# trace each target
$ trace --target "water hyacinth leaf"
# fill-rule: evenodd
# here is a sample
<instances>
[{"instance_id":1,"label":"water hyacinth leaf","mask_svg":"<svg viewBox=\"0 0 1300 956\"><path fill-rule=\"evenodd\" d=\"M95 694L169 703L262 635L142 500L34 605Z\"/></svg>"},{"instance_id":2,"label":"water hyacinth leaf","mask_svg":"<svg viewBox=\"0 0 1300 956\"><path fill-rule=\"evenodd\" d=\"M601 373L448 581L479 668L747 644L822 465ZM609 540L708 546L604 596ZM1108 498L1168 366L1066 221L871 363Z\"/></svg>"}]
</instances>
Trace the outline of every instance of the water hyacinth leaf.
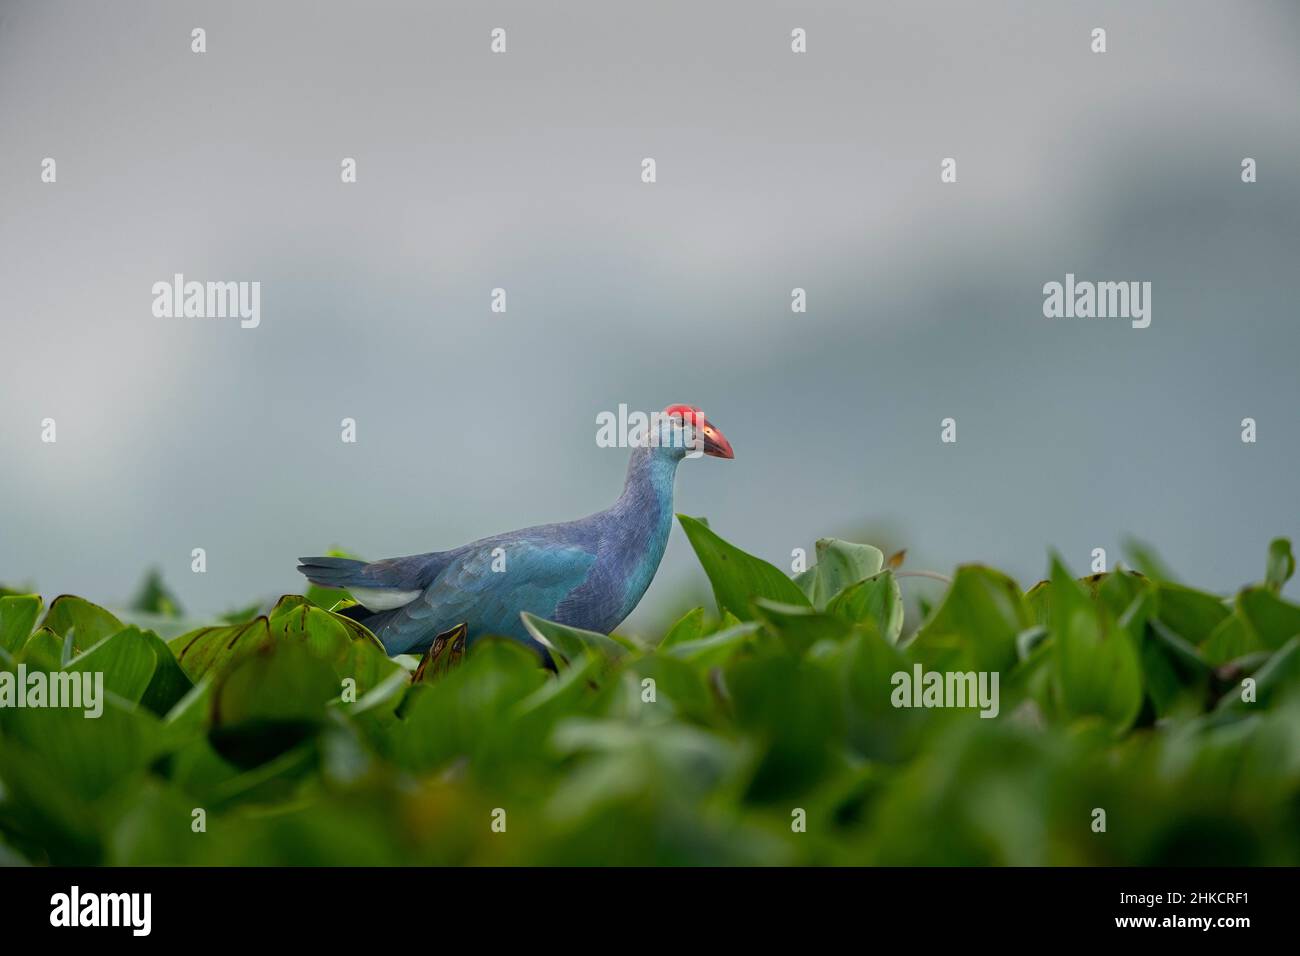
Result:
<instances>
[{"instance_id":1,"label":"water hyacinth leaf","mask_svg":"<svg viewBox=\"0 0 1300 956\"><path fill-rule=\"evenodd\" d=\"M781 799L819 779L832 767L834 756L832 742L840 738L845 717L835 673L826 663L783 653L769 653L735 659L726 667L726 684L731 693L738 725L764 742L764 752L748 791L750 798L760 801Z\"/></svg>"},{"instance_id":2,"label":"water hyacinth leaf","mask_svg":"<svg viewBox=\"0 0 1300 956\"><path fill-rule=\"evenodd\" d=\"M711 583L719 611L729 611L741 620L752 620L755 615L751 605L754 598L765 598L786 604L809 605L808 600L799 586L776 567L735 547L717 535L698 519L679 514L678 519Z\"/></svg>"},{"instance_id":3,"label":"water hyacinth leaf","mask_svg":"<svg viewBox=\"0 0 1300 956\"><path fill-rule=\"evenodd\" d=\"M1300 607L1284 600L1271 590L1264 588L1246 588L1239 593L1236 600L1237 609L1258 639L1263 648L1271 650L1279 648L1293 637L1300 635Z\"/></svg>"},{"instance_id":4,"label":"water hyacinth leaf","mask_svg":"<svg viewBox=\"0 0 1300 956\"><path fill-rule=\"evenodd\" d=\"M789 605L763 599L759 599L753 603L759 619L770 633L782 641L793 654L803 654L820 641L826 640L838 642L846 638L853 630L853 623L842 617L820 612L806 606Z\"/></svg>"},{"instance_id":5,"label":"water hyacinth leaf","mask_svg":"<svg viewBox=\"0 0 1300 956\"><path fill-rule=\"evenodd\" d=\"M684 641L697 639L702 636L704 628L704 608L698 607L689 611L673 624L657 647L662 650Z\"/></svg>"},{"instance_id":6,"label":"water hyacinth leaf","mask_svg":"<svg viewBox=\"0 0 1300 956\"><path fill-rule=\"evenodd\" d=\"M0 648L12 654L17 653L24 644L34 629L43 604L40 594L0 597Z\"/></svg>"},{"instance_id":7,"label":"water hyacinth leaf","mask_svg":"<svg viewBox=\"0 0 1300 956\"><path fill-rule=\"evenodd\" d=\"M1142 669L1145 688L1158 717L1167 717L1176 713L1191 715L1199 712L1210 680L1211 668L1201 657L1197 649L1158 620L1152 619L1140 639Z\"/></svg>"},{"instance_id":8,"label":"water hyacinth leaf","mask_svg":"<svg viewBox=\"0 0 1300 956\"><path fill-rule=\"evenodd\" d=\"M229 666L240 657L268 644L271 640L268 617L261 616L242 624L206 627L181 635L167 643L188 678L195 682L207 672Z\"/></svg>"},{"instance_id":9,"label":"water hyacinth leaf","mask_svg":"<svg viewBox=\"0 0 1300 956\"><path fill-rule=\"evenodd\" d=\"M1295 559L1292 552L1290 540L1285 538L1277 538L1270 543L1265 578L1266 586L1275 592L1280 592L1285 584L1292 576L1295 570Z\"/></svg>"},{"instance_id":10,"label":"water hyacinth leaf","mask_svg":"<svg viewBox=\"0 0 1300 956\"><path fill-rule=\"evenodd\" d=\"M757 622L743 622L734 626L691 641L683 641L668 649L667 655L676 659L690 662L699 668L704 669L725 664L743 650L752 646L761 626Z\"/></svg>"},{"instance_id":11,"label":"water hyacinth leaf","mask_svg":"<svg viewBox=\"0 0 1300 956\"><path fill-rule=\"evenodd\" d=\"M63 670L76 673L102 673L104 688L132 704L139 703L148 688L158 664L154 651L139 628L129 627L101 641L69 662Z\"/></svg>"},{"instance_id":12,"label":"water hyacinth leaf","mask_svg":"<svg viewBox=\"0 0 1300 956\"><path fill-rule=\"evenodd\" d=\"M816 564L796 577L795 581L813 606L819 610L825 609L829 602L845 589L867 578L877 575L884 566L884 553L872 546L831 538L824 538L816 541Z\"/></svg>"},{"instance_id":13,"label":"water hyacinth leaf","mask_svg":"<svg viewBox=\"0 0 1300 956\"><path fill-rule=\"evenodd\" d=\"M224 758L242 767L258 766L286 752L316 732L326 720L326 703L340 695L341 683L328 663L304 644L284 641L268 643L255 652L245 655L221 674L212 690L210 742Z\"/></svg>"},{"instance_id":14,"label":"water hyacinth leaf","mask_svg":"<svg viewBox=\"0 0 1300 956\"><path fill-rule=\"evenodd\" d=\"M1136 717L1141 706L1143 689L1139 657L1129 633L1107 617L1100 606L1092 602L1081 587L1058 561L1053 565L1051 629L1055 658L1055 677L1063 713L1070 718L1098 716L1116 733L1126 730Z\"/></svg>"},{"instance_id":15,"label":"water hyacinth leaf","mask_svg":"<svg viewBox=\"0 0 1300 956\"><path fill-rule=\"evenodd\" d=\"M1264 650L1262 642L1238 610L1226 618L1219 624L1200 648L1201 657L1211 666L1219 666L1252 653Z\"/></svg>"},{"instance_id":16,"label":"water hyacinth leaf","mask_svg":"<svg viewBox=\"0 0 1300 956\"><path fill-rule=\"evenodd\" d=\"M1016 636L1034 623L1019 588L1013 580L1000 572L978 565L965 565L958 568L953 581L939 607L907 646L909 655L936 670L1005 671L1017 661Z\"/></svg>"},{"instance_id":17,"label":"water hyacinth leaf","mask_svg":"<svg viewBox=\"0 0 1300 956\"><path fill-rule=\"evenodd\" d=\"M160 724L151 714L106 694L100 702L102 709L98 717L87 719L85 710L70 707L6 708L0 711L0 721L5 737L9 737L37 756L40 763L56 778L81 799L94 799L129 777L144 773L157 751L160 739Z\"/></svg>"},{"instance_id":18,"label":"water hyacinth leaf","mask_svg":"<svg viewBox=\"0 0 1300 956\"><path fill-rule=\"evenodd\" d=\"M600 660L615 661L625 656L629 649L626 643L606 635L549 621L524 611L521 616L525 627L531 635L550 650L557 666L565 665L590 656Z\"/></svg>"},{"instance_id":19,"label":"water hyacinth leaf","mask_svg":"<svg viewBox=\"0 0 1300 956\"><path fill-rule=\"evenodd\" d=\"M1219 597L1179 585L1160 583L1157 588L1158 599L1156 616L1175 633L1194 645L1201 645L1231 613L1230 609Z\"/></svg>"},{"instance_id":20,"label":"water hyacinth leaf","mask_svg":"<svg viewBox=\"0 0 1300 956\"><path fill-rule=\"evenodd\" d=\"M87 649L105 638L122 630L125 625L109 611L82 598L70 595L63 595L56 598L50 606L42 625L62 637L75 627L77 647Z\"/></svg>"},{"instance_id":21,"label":"water hyacinth leaf","mask_svg":"<svg viewBox=\"0 0 1300 956\"><path fill-rule=\"evenodd\" d=\"M1288 641L1268 658L1249 678L1253 684L1253 694L1248 693L1245 681L1227 691L1219 701L1218 708L1252 711L1256 708L1272 706L1281 696L1300 697L1300 636Z\"/></svg>"},{"instance_id":22,"label":"water hyacinth leaf","mask_svg":"<svg viewBox=\"0 0 1300 956\"><path fill-rule=\"evenodd\" d=\"M891 570L886 569L878 574L849 586L837 594L826 606L827 612L856 623L870 620L885 639L891 643L896 643L901 635L904 622L904 606L898 580Z\"/></svg>"},{"instance_id":23,"label":"water hyacinth leaf","mask_svg":"<svg viewBox=\"0 0 1300 956\"><path fill-rule=\"evenodd\" d=\"M31 634L13 658L15 665L24 663L29 669L34 668L50 671L61 670L63 638L48 628L42 626Z\"/></svg>"},{"instance_id":24,"label":"water hyacinth leaf","mask_svg":"<svg viewBox=\"0 0 1300 956\"><path fill-rule=\"evenodd\" d=\"M1153 584L1139 574L1122 570L1117 570L1102 576L1095 589L1096 597L1106 608L1113 618L1118 618L1134 605L1134 601L1141 595L1152 590Z\"/></svg>"}]
</instances>

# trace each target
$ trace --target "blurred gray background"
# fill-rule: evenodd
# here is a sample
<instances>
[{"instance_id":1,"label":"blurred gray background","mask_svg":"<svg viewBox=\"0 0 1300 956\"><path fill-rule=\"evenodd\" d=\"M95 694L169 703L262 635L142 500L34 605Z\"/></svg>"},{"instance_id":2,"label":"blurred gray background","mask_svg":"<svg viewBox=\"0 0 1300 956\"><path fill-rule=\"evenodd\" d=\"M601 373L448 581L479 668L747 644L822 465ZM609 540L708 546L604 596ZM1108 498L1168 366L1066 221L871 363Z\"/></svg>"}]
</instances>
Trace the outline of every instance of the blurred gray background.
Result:
<instances>
[{"instance_id":1,"label":"blurred gray background","mask_svg":"<svg viewBox=\"0 0 1300 956\"><path fill-rule=\"evenodd\" d=\"M293 559L338 545L375 558L449 547L499 531L604 508L620 491L627 452L595 447L598 411L698 403L734 442L737 460L684 463L676 503L743 547L788 568L791 549L836 534L908 549L912 568L991 561L1032 584L1053 547L1083 573L1096 546L1117 560L1126 535L1149 539L1188 581L1226 591L1261 576L1269 537L1300 532L1296 274L1300 236L1300 5L1293 3L352 3L4 2L0 12L0 581L120 603L154 564L191 611L209 613L303 586ZM261 280L262 324L152 317L152 284L177 272L195 280ZM1070 272L1082 279L1152 281L1153 322L1044 319L1041 286ZM678 528L658 579L628 630L647 630L705 580ZM507 28L509 53L489 54L489 30ZM359 183L339 183L342 157L358 159ZM939 184L939 161L957 158L958 183ZM489 312L490 289L508 289L508 314ZM939 421L957 418L958 444L940 444ZM1240 420L1258 419L1258 445L1240 443ZM792 287L808 289L808 314L790 313ZM342 417L358 420L359 444L339 441ZM791 28L808 30L808 54L789 52ZM658 160L658 184L639 182L642 157ZM1088 50L1094 26L1108 29L1108 54ZM191 548L207 548L208 573L190 573ZM42 157L57 158L58 184L40 182ZM1244 156L1258 160L1259 183L1239 181ZM58 444L40 443L42 418L57 419ZM194 26L207 29L207 54L189 52Z\"/></svg>"}]
</instances>

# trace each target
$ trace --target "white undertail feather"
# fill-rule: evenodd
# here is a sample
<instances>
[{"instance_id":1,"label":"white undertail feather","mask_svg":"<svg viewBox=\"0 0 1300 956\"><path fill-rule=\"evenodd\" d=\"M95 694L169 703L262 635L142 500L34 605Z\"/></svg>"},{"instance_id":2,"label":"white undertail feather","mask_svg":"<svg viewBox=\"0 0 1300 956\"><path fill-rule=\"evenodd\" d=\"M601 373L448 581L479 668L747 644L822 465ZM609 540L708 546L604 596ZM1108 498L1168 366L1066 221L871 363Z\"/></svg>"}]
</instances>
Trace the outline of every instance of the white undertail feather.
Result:
<instances>
[{"instance_id":1,"label":"white undertail feather","mask_svg":"<svg viewBox=\"0 0 1300 956\"><path fill-rule=\"evenodd\" d=\"M348 587L348 591L355 600L371 611L386 611L404 606L412 601L422 593L419 589L413 590L400 590L377 588L364 588Z\"/></svg>"}]
</instances>

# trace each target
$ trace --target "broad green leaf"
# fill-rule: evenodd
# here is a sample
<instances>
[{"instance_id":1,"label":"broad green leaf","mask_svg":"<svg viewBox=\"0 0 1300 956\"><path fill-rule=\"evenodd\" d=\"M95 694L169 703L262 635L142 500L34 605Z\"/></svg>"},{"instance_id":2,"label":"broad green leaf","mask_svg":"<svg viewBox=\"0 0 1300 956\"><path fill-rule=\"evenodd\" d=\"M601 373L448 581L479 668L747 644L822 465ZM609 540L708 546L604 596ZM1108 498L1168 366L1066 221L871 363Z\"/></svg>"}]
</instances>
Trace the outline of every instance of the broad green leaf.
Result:
<instances>
[{"instance_id":1,"label":"broad green leaf","mask_svg":"<svg viewBox=\"0 0 1300 956\"><path fill-rule=\"evenodd\" d=\"M131 626L100 642L71 661L64 670L83 672L103 672L106 689L126 700L140 704L159 716L163 716L190 691L192 684L178 665L170 650L157 635Z\"/></svg>"},{"instance_id":2,"label":"broad green leaf","mask_svg":"<svg viewBox=\"0 0 1300 956\"><path fill-rule=\"evenodd\" d=\"M1275 651L1293 637L1300 635L1300 607L1284 600L1271 590L1264 588L1246 588L1239 593L1236 600L1237 609L1259 640L1263 648Z\"/></svg>"},{"instance_id":3,"label":"broad green leaf","mask_svg":"<svg viewBox=\"0 0 1300 956\"><path fill-rule=\"evenodd\" d=\"M878 574L849 586L833 597L826 607L827 612L857 623L869 620L874 623L879 633L891 644L897 643L904 625L904 607L900 588L897 579L891 570L887 569Z\"/></svg>"},{"instance_id":4,"label":"broad green leaf","mask_svg":"<svg viewBox=\"0 0 1300 956\"><path fill-rule=\"evenodd\" d=\"M940 606L907 646L908 654L934 670L1006 671L1017 662L1016 636L1033 623L1021 591L1013 580L997 571L979 565L967 565L959 567Z\"/></svg>"},{"instance_id":5,"label":"broad green leaf","mask_svg":"<svg viewBox=\"0 0 1300 956\"><path fill-rule=\"evenodd\" d=\"M744 649L753 645L759 626L757 622L743 622L730 628L693 640L681 642L668 649L667 656L690 662L696 666L705 669L726 663Z\"/></svg>"},{"instance_id":6,"label":"broad green leaf","mask_svg":"<svg viewBox=\"0 0 1300 956\"><path fill-rule=\"evenodd\" d=\"M62 637L66 637L69 631L75 628L77 647L87 649L105 638L122 630L124 625L118 618L104 608L76 596L62 594L52 602L42 625Z\"/></svg>"},{"instance_id":7,"label":"broad green leaf","mask_svg":"<svg viewBox=\"0 0 1300 956\"><path fill-rule=\"evenodd\" d=\"M679 514L678 519L710 580L720 612L729 611L742 620L753 620L754 613L750 603L757 598L764 598L788 604L805 605L810 604L801 589L788 577L774 566L733 546L713 532L698 519Z\"/></svg>"},{"instance_id":8,"label":"broad green leaf","mask_svg":"<svg viewBox=\"0 0 1300 956\"><path fill-rule=\"evenodd\" d=\"M26 641L13 658L15 664L25 664L29 668L36 668L52 671L61 669L63 640L61 636L43 625L28 637Z\"/></svg>"},{"instance_id":9,"label":"broad green leaf","mask_svg":"<svg viewBox=\"0 0 1300 956\"><path fill-rule=\"evenodd\" d=\"M527 612L522 612L521 617L525 627L532 636L550 650L557 666L570 664L588 657L604 660L615 661L626 655L629 647L610 636L549 621Z\"/></svg>"},{"instance_id":10,"label":"broad green leaf","mask_svg":"<svg viewBox=\"0 0 1300 956\"><path fill-rule=\"evenodd\" d=\"M797 584L817 610L825 609L829 602L847 588L880 572L884 564L884 553L872 546L854 543L832 538L823 538L816 542L816 564L795 578Z\"/></svg>"},{"instance_id":11,"label":"broad green leaf","mask_svg":"<svg viewBox=\"0 0 1300 956\"><path fill-rule=\"evenodd\" d=\"M208 736L220 755L242 767L259 766L295 747L325 724L327 703L341 694L340 681L328 663L304 643L277 641L239 659L219 676L212 692L212 728Z\"/></svg>"},{"instance_id":12,"label":"broad green leaf","mask_svg":"<svg viewBox=\"0 0 1300 956\"><path fill-rule=\"evenodd\" d=\"M1142 700L1142 677L1138 654L1129 633L1112 620L1093 602L1059 562L1053 562L1051 629L1055 656L1055 674L1063 711L1067 717L1098 716L1116 733L1125 731L1137 716Z\"/></svg>"},{"instance_id":13,"label":"broad green leaf","mask_svg":"<svg viewBox=\"0 0 1300 956\"><path fill-rule=\"evenodd\" d=\"M1280 592L1285 584L1292 576L1295 570L1295 559L1293 555L1289 539L1283 538L1277 538L1270 542L1266 572L1266 586L1275 592Z\"/></svg>"},{"instance_id":14,"label":"broad green leaf","mask_svg":"<svg viewBox=\"0 0 1300 956\"><path fill-rule=\"evenodd\" d=\"M103 674L104 689L133 704L138 704L144 695L158 664L153 649L141 631L133 627L128 627L101 641L72 660L64 669L69 672Z\"/></svg>"},{"instance_id":15,"label":"broad green leaf","mask_svg":"<svg viewBox=\"0 0 1300 956\"><path fill-rule=\"evenodd\" d=\"M1162 583L1157 586L1158 602L1155 616L1175 633L1192 644L1199 645L1208 639L1213 632L1231 613L1230 608L1217 596L1178 585Z\"/></svg>"},{"instance_id":16,"label":"broad green leaf","mask_svg":"<svg viewBox=\"0 0 1300 956\"><path fill-rule=\"evenodd\" d=\"M817 611L806 606L784 604L764 599L759 599L753 603L759 619L772 634L782 641L791 652L798 655L804 654L814 645L823 640L842 641L853 631L853 623L843 617Z\"/></svg>"},{"instance_id":17,"label":"broad green leaf","mask_svg":"<svg viewBox=\"0 0 1300 956\"><path fill-rule=\"evenodd\" d=\"M168 642L168 647L176 657L180 666L190 680L196 682L208 671L228 666L240 657L268 644L271 640L268 617L261 616L243 624L205 627L179 636Z\"/></svg>"},{"instance_id":18,"label":"broad green leaf","mask_svg":"<svg viewBox=\"0 0 1300 956\"><path fill-rule=\"evenodd\" d=\"M0 597L0 648L12 654L17 653L34 629L43 604L41 597L35 594Z\"/></svg>"},{"instance_id":19,"label":"broad green leaf","mask_svg":"<svg viewBox=\"0 0 1300 956\"><path fill-rule=\"evenodd\" d=\"M1238 610L1226 618L1219 624L1200 648L1201 657L1211 666L1219 666L1254 652L1264 650L1263 644Z\"/></svg>"},{"instance_id":20,"label":"broad green leaf","mask_svg":"<svg viewBox=\"0 0 1300 956\"><path fill-rule=\"evenodd\" d=\"M1201 711L1210 678L1210 668L1196 648L1158 620L1151 619L1138 637L1144 686L1158 717L1167 717L1178 714L1191 716Z\"/></svg>"},{"instance_id":21,"label":"broad green leaf","mask_svg":"<svg viewBox=\"0 0 1300 956\"><path fill-rule=\"evenodd\" d=\"M143 774L157 752L160 736L159 722L150 714L105 694L101 715L89 719L81 708L0 708L1 736L10 737L35 754L48 770L82 798L94 799L131 776Z\"/></svg>"},{"instance_id":22,"label":"broad green leaf","mask_svg":"<svg viewBox=\"0 0 1300 956\"><path fill-rule=\"evenodd\" d=\"M1242 685L1233 686L1219 701L1219 708L1252 711L1258 708L1271 706L1280 695L1300 696L1300 636L1289 640L1270 656L1251 677L1254 683L1254 700L1244 700L1245 690Z\"/></svg>"},{"instance_id":23,"label":"broad green leaf","mask_svg":"<svg viewBox=\"0 0 1300 956\"><path fill-rule=\"evenodd\" d=\"M688 612L671 627L657 647L661 650L665 649L683 641L697 639L702 635L704 627L704 608L698 607Z\"/></svg>"}]
</instances>

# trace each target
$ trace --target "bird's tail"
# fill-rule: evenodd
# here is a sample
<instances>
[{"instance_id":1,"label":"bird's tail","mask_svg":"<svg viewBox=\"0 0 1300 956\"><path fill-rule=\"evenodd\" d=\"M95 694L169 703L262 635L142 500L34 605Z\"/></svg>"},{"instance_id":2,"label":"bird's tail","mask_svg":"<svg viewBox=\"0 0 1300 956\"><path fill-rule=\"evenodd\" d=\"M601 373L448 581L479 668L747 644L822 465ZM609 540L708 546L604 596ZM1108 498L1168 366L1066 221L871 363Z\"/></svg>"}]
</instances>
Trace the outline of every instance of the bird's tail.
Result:
<instances>
[{"instance_id":1,"label":"bird's tail","mask_svg":"<svg viewBox=\"0 0 1300 956\"><path fill-rule=\"evenodd\" d=\"M342 589L361 583L359 572L367 566L365 561L347 558L322 556L316 557L300 558L299 571L307 577L309 581L323 587Z\"/></svg>"}]
</instances>

